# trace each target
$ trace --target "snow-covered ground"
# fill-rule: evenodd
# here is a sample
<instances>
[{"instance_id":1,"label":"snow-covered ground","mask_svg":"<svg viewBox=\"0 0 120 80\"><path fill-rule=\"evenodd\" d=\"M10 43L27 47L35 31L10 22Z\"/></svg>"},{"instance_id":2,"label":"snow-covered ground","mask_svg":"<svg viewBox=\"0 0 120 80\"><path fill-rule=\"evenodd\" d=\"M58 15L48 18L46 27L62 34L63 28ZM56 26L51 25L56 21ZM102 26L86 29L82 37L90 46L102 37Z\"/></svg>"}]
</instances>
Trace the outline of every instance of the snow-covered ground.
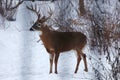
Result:
<instances>
[{"instance_id":1,"label":"snow-covered ground","mask_svg":"<svg viewBox=\"0 0 120 80\"><path fill-rule=\"evenodd\" d=\"M0 29L0 80L90 80L92 76L91 75L89 72L84 72L84 67L83 60L81 61L78 72L77 74L74 74L74 72L76 64L76 57L74 53L74 51L66 52L65 54L61 54L59 59L58 66L58 74L53 74L55 73L49 74L49 56L44 47L41 41L38 44L37 42L39 39L38 32L31 32L28 30L31 26L32 25L30 22L32 17L31 16L26 10L24 7L21 7L19 11L18 10L17 21L13 22L5 22L6 26L6 29ZM88 51L86 50L85 50L86 52ZM54 71L54 66L53 69Z\"/></svg>"},{"instance_id":2,"label":"snow-covered ground","mask_svg":"<svg viewBox=\"0 0 120 80\"><path fill-rule=\"evenodd\" d=\"M59 74L53 74L55 73L49 74L49 56L41 42L37 43L38 38L38 34L34 32L26 31L19 31L14 29L13 25L6 30L1 30L0 33L0 80L90 80L90 72L84 72L84 66L83 61L81 61L78 72L77 74L74 74L74 72L76 64L76 57L74 53L74 51L67 52L63 54L60 55L58 66L58 70ZM14 23L9 23L12 24ZM89 67L89 64L88 65Z\"/></svg>"},{"instance_id":3,"label":"snow-covered ground","mask_svg":"<svg viewBox=\"0 0 120 80\"><path fill-rule=\"evenodd\" d=\"M18 13L17 18L15 22L5 22L6 24L6 28L8 29L0 29L0 80L97 80L95 77L96 74L94 73L93 68L93 67L97 69L99 67L95 64L99 64L99 58L103 58L101 61L102 64L105 64L105 68L110 71L111 67L108 64L104 57L106 56L98 56L96 52L96 54L93 54L93 52L89 50L88 43L86 46L83 52L87 54L88 72L84 72L84 67L83 60L81 60L81 62L79 66L79 69L77 74L74 74L74 72L76 64L76 57L74 53L76 52L72 51L66 52L65 53L60 55L58 63L58 74L52 73L53 74L49 74L49 56L44 47L41 41L38 44L37 42L39 39L38 32L31 32L28 30L31 26L32 25L31 20L32 22L33 18L29 12L29 11L26 10L24 6L21 6L17 13ZM108 76L108 74L104 73L104 70L102 74L103 75ZM91 58L92 60L88 59ZM53 69L54 71L54 66ZM0 26L1 28L1 24Z\"/></svg>"}]
</instances>

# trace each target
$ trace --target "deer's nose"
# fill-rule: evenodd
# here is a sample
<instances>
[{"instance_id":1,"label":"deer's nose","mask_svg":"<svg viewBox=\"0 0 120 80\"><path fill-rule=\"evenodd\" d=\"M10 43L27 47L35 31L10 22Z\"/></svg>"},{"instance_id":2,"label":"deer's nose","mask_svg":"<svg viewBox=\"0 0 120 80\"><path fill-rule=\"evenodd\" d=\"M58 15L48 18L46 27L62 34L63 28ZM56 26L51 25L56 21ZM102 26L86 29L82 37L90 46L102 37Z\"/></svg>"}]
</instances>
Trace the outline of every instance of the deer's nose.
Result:
<instances>
[{"instance_id":1,"label":"deer's nose","mask_svg":"<svg viewBox=\"0 0 120 80\"><path fill-rule=\"evenodd\" d=\"M30 31L34 31L34 29L32 28L30 28Z\"/></svg>"}]
</instances>

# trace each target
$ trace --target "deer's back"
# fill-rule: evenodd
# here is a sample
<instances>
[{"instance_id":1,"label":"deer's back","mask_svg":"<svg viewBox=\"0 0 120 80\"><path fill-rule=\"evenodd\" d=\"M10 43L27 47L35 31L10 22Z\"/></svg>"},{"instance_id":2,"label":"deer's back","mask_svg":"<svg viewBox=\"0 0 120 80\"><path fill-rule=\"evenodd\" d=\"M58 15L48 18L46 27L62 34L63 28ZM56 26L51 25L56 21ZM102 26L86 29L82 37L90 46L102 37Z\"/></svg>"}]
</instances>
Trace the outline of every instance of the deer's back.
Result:
<instances>
[{"instance_id":1,"label":"deer's back","mask_svg":"<svg viewBox=\"0 0 120 80\"><path fill-rule=\"evenodd\" d=\"M85 46L86 42L86 36L80 32L53 32L52 35L53 33L52 39L54 48L55 48L61 52L66 51L73 49L79 48L80 49L81 49Z\"/></svg>"}]
</instances>

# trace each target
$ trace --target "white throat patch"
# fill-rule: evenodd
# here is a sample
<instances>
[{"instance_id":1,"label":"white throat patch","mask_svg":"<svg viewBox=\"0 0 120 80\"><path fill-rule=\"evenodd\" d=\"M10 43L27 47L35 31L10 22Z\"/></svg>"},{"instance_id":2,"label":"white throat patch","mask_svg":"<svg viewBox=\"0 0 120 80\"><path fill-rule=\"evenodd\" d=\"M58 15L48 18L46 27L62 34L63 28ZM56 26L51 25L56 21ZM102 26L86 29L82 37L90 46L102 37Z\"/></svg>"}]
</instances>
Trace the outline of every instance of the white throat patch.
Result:
<instances>
[{"instance_id":1,"label":"white throat patch","mask_svg":"<svg viewBox=\"0 0 120 80\"><path fill-rule=\"evenodd\" d=\"M43 32L41 31L39 31L39 35L42 35Z\"/></svg>"}]
</instances>

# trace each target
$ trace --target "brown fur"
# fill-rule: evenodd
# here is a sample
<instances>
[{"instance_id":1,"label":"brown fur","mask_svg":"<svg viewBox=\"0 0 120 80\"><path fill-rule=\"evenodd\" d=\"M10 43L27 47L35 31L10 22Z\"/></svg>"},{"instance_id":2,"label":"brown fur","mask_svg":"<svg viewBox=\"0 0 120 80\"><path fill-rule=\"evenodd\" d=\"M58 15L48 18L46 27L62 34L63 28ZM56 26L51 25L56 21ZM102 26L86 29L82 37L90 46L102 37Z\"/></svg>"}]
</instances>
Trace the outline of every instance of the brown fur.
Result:
<instances>
[{"instance_id":1,"label":"brown fur","mask_svg":"<svg viewBox=\"0 0 120 80\"><path fill-rule=\"evenodd\" d=\"M48 28L50 27L44 24L48 19L50 19L53 13L54 12L50 9L49 13L48 11L49 15L48 17L44 16L41 16L40 11L39 9L37 12L37 7L36 5L34 9L33 5L30 6L32 7L28 7L27 5L27 9L31 10L32 12L36 13L36 14L38 17L37 21L35 23L30 29L30 31L32 31L37 30L42 31L42 35L40 35L40 37L47 51L50 55L50 73L52 73L53 60L55 63L55 71L56 75L58 73L57 70L57 66L59 55L62 52L72 50L72 49L77 51L77 63L75 71L75 73L77 73L80 61L81 61L81 57L83 57L84 64L85 68L85 71L88 71L87 65L86 56L82 51L82 50L86 44L87 43L86 36L80 32L61 32L53 31ZM55 56L55 60L54 58Z\"/></svg>"},{"instance_id":2,"label":"brown fur","mask_svg":"<svg viewBox=\"0 0 120 80\"><path fill-rule=\"evenodd\" d=\"M55 71L56 75L58 73L57 70L57 64L59 56L60 53L66 51L72 50L76 50L77 52L77 63L75 71L75 73L77 73L79 65L81 58L82 55L83 59L86 73L88 71L86 59L86 55L82 52L82 50L86 44L87 43L87 39L85 35L80 32L59 32L50 30L47 25L42 25L39 29L41 32L42 30L42 35L40 35L40 37L47 51L51 56L50 61L50 73L52 73L52 69L53 61L55 62ZM55 61L54 59L55 56Z\"/></svg>"}]
</instances>

